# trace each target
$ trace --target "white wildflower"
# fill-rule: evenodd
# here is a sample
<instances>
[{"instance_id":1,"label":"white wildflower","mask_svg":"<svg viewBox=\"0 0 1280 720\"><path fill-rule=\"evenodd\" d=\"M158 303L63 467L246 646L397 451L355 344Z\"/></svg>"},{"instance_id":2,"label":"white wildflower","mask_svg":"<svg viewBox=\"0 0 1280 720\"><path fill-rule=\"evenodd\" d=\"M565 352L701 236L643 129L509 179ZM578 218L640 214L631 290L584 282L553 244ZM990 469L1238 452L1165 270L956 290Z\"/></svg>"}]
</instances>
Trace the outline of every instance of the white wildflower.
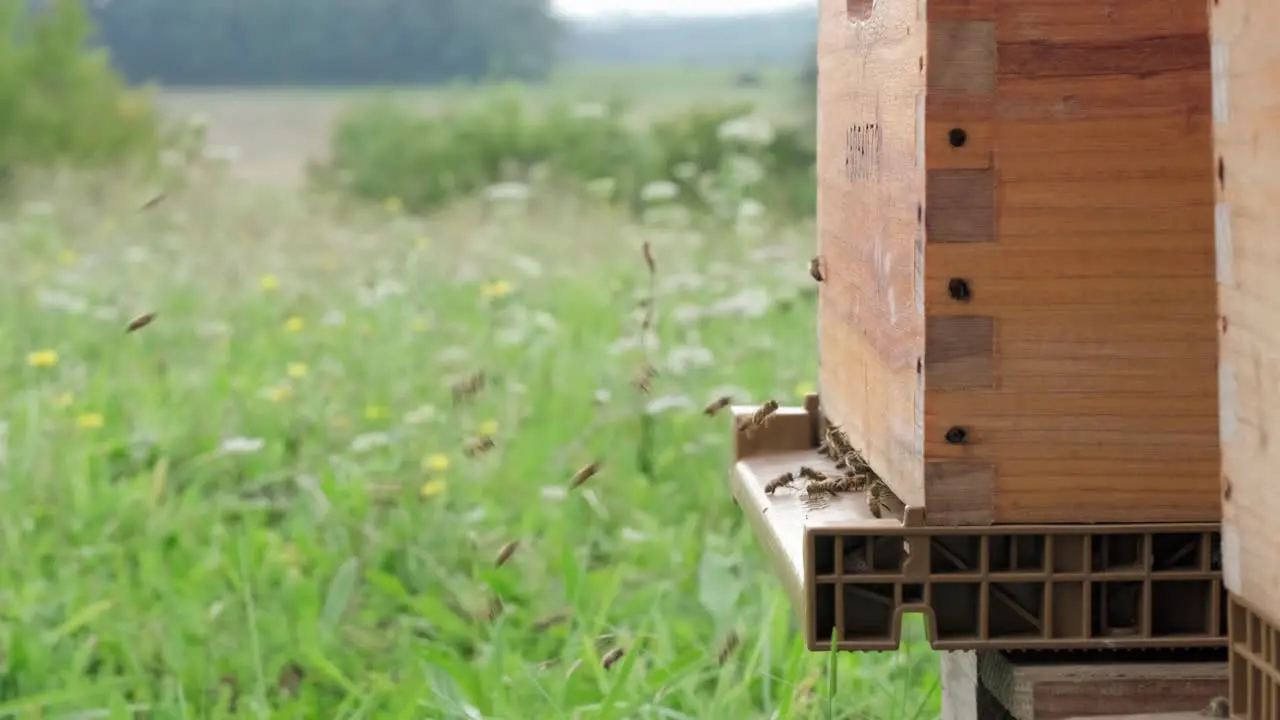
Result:
<instances>
[{"instance_id":1,"label":"white wildflower","mask_svg":"<svg viewBox=\"0 0 1280 720\"><path fill-rule=\"evenodd\" d=\"M225 439L221 444L220 449L222 453L230 455L244 455L257 453L265 447L265 440L262 438L253 438L238 436Z\"/></svg>"},{"instance_id":2,"label":"white wildflower","mask_svg":"<svg viewBox=\"0 0 1280 720\"><path fill-rule=\"evenodd\" d=\"M391 444L391 438L386 432L371 432L356 436L352 441L350 448L353 453L362 453L387 446Z\"/></svg>"},{"instance_id":3,"label":"white wildflower","mask_svg":"<svg viewBox=\"0 0 1280 720\"><path fill-rule=\"evenodd\" d=\"M718 128L717 135L722 142L731 142L760 147L771 144L775 137L775 131L773 125L766 119L756 116L744 116L727 121Z\"/></svg>"},{"instance_id":4,"label":"white wildflower","mask_svg":"<svg viewBox=\"0 0 1280 720\"><path fill-rule=\"evenodd\" d=\"M653 181L645 185L641 188L640 195L641 200L646 203L658 203L670 201L676 199L679 195L679 187L676 183L669 181Z\"/></svg>"}]
</instances>

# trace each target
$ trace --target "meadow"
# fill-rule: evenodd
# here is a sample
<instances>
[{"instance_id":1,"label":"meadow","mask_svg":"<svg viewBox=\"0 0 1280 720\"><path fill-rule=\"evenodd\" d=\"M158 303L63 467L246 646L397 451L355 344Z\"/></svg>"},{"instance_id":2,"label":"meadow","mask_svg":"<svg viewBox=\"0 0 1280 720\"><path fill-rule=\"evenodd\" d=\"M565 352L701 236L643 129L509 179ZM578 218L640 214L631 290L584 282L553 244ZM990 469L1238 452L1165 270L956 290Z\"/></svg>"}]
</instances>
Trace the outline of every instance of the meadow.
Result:
<instances>
[{"instance_id":1,"label":"meadow","mask_svg":"<svg viewBox=\"0 0 1280 720\"><path fill-rule=\"evenodd\" d=\"M795 401L814 389L816 291L805 270L814 245L812 222L775 222L767 212L730 221L655 208L641 217L548 184L501 203L462 202L426 218L407 214L396 196L369 208L303 190L296 181L307 154L322 152L341 93L172 91L160 97L172 114L204 113L212 140L241 148L236 161L184 160L183 183L59 173L26 181L0 212L0 252L9 274L0 290L9 355L0 377L0 716L80 718L811 718L924 719L938 716L938 663L913 623L899 653L826 655L806 653L793 614L726 488L730 432L727 419L703 416L705 402L728 393L738 402ZM772 85L745 91L721 80L670 82L571 79L529 92L597 100L601 81L642 97L637 117L714 92L754 96L780 116L795 109ZM460 95L422 92L424 106Z\"/></svg>"}]
</instances>

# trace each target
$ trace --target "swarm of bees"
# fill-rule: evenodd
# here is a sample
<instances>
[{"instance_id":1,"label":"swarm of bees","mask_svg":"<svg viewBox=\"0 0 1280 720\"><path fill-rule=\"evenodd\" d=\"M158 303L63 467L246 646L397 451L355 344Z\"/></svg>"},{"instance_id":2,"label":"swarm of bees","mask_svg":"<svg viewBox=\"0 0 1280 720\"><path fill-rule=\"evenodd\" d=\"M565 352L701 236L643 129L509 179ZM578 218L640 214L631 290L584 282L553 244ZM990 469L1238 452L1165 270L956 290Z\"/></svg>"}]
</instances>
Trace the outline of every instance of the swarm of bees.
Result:
<instances>
[{"instance_id":1,"label":"swarm of bees","mask_svg":"<svg viewBox=\"0 0 1280 720\"><path fill-rule=\"evenodd\" d=\"M804 465L794 472L786 472L769 481L764 487L764 492L771 495L780 489L793 486L800 481L805 481L804 491L808 498L815 500L848 492L866 492L869 510L874 517L882 518L887 498L891 495L889 488L872 470L861 453L854 448L845 433L835 426L830 426L817 450L824 456L833 461L840 474L831 474ZM743 425L749 425L756 419L754 415ZM755 415L760 416L765 407Z\"/></svg>"}]
</instances>

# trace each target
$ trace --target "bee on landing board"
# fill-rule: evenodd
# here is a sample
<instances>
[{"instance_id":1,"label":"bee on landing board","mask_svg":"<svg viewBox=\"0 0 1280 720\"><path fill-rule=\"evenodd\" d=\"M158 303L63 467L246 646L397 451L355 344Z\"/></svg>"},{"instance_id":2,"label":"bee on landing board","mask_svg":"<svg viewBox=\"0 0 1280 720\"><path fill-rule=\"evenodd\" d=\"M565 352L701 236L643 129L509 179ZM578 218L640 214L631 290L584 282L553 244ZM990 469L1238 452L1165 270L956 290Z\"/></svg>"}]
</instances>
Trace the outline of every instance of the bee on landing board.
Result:
<instances>
[{"instance_id":1,"label":"bee on landing board","mask_svg":"<svg viewBox=\"0 0 1280 720\"><path fill-rule=\"evenodd\" d=\"M788 472L775 478L767 483L764 487L764 492L771 495L781 488L790 486L796 482L797 478L795 474Z\"/></svg>"},{"instance_id":2,"label":"bee on landing board","mask_svg":"<svg viewBox=\"0 0 1280 720\"><path fill-rule=\"evenodd\" d=\"M828 479L828 475L822 472L806 466L803 466L798 469L798 474L805 479L816 481L820 481Z\"/></svg>"}]
</instances>

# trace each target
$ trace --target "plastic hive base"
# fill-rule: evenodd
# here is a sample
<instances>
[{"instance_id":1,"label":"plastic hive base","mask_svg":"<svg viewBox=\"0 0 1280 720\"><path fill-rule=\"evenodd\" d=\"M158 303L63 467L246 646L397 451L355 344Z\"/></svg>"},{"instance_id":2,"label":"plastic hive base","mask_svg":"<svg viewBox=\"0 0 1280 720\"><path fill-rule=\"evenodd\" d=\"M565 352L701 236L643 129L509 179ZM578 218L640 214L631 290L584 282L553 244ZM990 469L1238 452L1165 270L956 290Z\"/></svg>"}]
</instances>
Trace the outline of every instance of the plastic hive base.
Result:
<instances>
[{"instance_id":1,"label":"plastic hive base","mask_svg":"<svg viewBox=\"0 0 1280 720\"><path fill-rule=\"evenodd\" d=\"M1280 717L1280 628L1235 595L1231 595L1229 603L1229 631L1230 705L1233 718L1244 720L1274 720Z\"/></svg>"},{"instance_id":2,"label":"plastic hive base","mask_svg":"<svg viewBox=\"0 0 1280 720\"><path fill-rule=\"evenodd\" d=\"M731 489L802 618L809 650L881 651L898 649L903 613L924 613L932 647L938 650L1084 650L1225 647L1227 643L1226 595L1220 568L1220 527L1219 523L928 527L921 508L905 508L890 498L882 517L872 515L865 492L854 492L810 500L800 485L766 494L765 485L784 472L796 472L801 465L834 471L830 461L817 452L816 400L811 398L807 408L781 408L767 426L748 436L739 433ZM756 408L735 407L734 426Z\"/></svg>"}]
</instances>

